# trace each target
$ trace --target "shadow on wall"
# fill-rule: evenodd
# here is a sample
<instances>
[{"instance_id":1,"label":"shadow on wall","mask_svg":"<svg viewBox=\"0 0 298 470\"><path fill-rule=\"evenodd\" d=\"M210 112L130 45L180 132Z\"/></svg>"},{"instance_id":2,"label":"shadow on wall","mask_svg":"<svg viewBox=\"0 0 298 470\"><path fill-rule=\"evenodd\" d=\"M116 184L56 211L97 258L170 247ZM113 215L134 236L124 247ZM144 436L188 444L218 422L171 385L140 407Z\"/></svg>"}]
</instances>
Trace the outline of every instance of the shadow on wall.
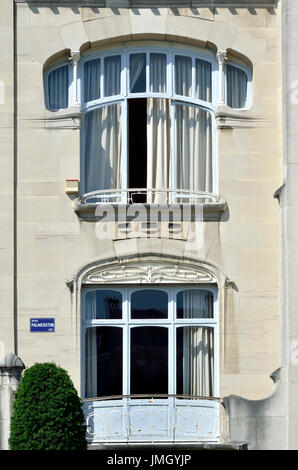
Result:
<instances>
[{"instance_id":1,"label":"shadow on wall","mask_svg":"<svg viewBox=\"0 0 298 470\"><path fill-rule=\"evenodd\" d=\"M59 6L65 2L57 2L57 6L50 6L44 5L52 11L55 16L60 14ZM153 7L142 6L141 9L151 9L152 13L156 16L160 16L160 12L157 6ZM187 8L189 11L189 16L200 16L200 8ZM41 6L38 7L29 2L29 7L33 14L39 14ZM228 7L229 12L234 16L239 14L239 9L244 10L244 8ZM140 15L140 7L133 7L133 0L131 3L131 8L132 13L136 15ZM176 7L170 7L172 14L176 16L180 16L181 14L180 9ZM100 7L83 7L85 8L89 8L95 13L100 15L100 8L107 8L102 6ZM251 7L247 7L246 10L252 15L257 15L258 13L256 8ZM81 13L78 7L71 6L70 8L74 14L78 15ZM210 7L209 10L213 15L217 15L220 13L216 7ZM276 12L274 8L261 8L268 11L268 13L272 15L276 15ZM117 7L111 7L112 12L116 15L120 15L121 13ZM185 13L185 8L183 8L184 11L183 16L187 16ZM161 8L165 8L162 5Z\"/></svg>"}]
</instances>

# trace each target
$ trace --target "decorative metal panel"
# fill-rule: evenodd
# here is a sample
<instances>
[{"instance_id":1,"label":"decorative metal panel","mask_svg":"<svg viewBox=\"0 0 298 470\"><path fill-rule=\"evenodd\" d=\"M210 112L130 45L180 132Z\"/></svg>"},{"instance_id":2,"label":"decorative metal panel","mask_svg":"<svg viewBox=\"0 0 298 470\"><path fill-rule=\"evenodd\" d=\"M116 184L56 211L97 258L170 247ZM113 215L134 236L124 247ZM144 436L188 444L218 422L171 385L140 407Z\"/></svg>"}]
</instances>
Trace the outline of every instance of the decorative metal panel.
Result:
<instances>
[{"instance_id":1,"label":"decorative metal panel","mask_svg":"<svg viewBox=\"0 0 298 470\"><path fill-rule=\"evenodd\" d=\"M180 399L173 396L166 399L137 399L125 398L117 400L97 400L85 402L84 406L87 428L87 437L90 443L135 442L217 442L219 438L220 420L220 404L218 400L210 399Z\"/></svg>"}]
</instances>

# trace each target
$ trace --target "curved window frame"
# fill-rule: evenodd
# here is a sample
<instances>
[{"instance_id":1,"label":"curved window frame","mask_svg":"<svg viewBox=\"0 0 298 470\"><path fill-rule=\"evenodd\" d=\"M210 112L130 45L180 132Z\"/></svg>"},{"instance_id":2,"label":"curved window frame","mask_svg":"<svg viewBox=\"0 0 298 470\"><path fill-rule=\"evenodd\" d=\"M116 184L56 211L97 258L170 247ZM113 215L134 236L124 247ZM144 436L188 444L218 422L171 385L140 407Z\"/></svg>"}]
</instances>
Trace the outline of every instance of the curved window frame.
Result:
<instances>
[{"instance_id":1,"label":"curved window frame","mask_svg":"<svg viewBox=\"0 0 298 470\"><path fill-rule=\"evenodd\" d=\"M44 87L45 105L47 110L53 112L57 112L62 111L69 108L73 102L73 67L66 61L56 63L47 68L44 73ZM52 72L61 68L65 66L69 67L68 68L68 106L64 108L56 109L51 109L49 101L49 77Z\"/></svg>"},{"instance_id":2,"label":"curved window frame","mask_svg":"<svg viewBox=\"0 0 298 470\"><path fill-rule=\"evenodd\" d=\"M246 74L247 80L247 90L245 106L238 108L231 107L231 109L233 109L239 111L245 111L250 109L252 105L252 79L253 75L252 68L250 67L235 61L233 59L229 59L227 63L226 64L224 77L225 83L225 100L227 107L228 105L228 91L227 74L226 69L227 65L229 65L240 70Z\"/></svg>"},{"instance_id":3,"label":"curved window frame","mask_svg":"<svg viewBox=\"0 0 298 470\"><path fill-rule=\"evenodd\" d=\"M122 356L123 360L123 364L122 368L123 374L122 395L130 395L130 329L145 326L154 326L167 328L169 333L168 338L168 395L176 394L177 386L177 353L176 349L177 345L177 329L183 327L190 326L197 326L214 328L214 387L213 396L219 396L219 331L218 292L218 288L213 285L208 284L192 285L188 284L174 285L128 285L126 286L113 284L109 285L86 287L82 290L81 303L81 386L82 398L85 398L85 383L86 379L85 370L85 332L87 328L95 328L98 326L111 326L123 328L123 352ZM168 295L168 318L156 319L132 319L130 315L130 303L133 292L143 290L154 290L166 292ZM97 289L117 291L122 294L122 319L88 319L85 317L86 307L86 294ZM182 291L191 289L209 291L213 294L213 318L177 318L177 294Z\"/></svg>"},{"instance_id":4,"label":"curved window frame","mask_svg":"<svg viewBox=\"0 0 298 470\"><path fill-rule=\"evenodd\" d=\"M84 97L84 63L97 58L101 58L101 76L100 80L101 98L86 103L82 101L82 108L83 114L81 136L80 195L84 196L87 192L85 186L85 147L84 143L85 129L85 117L87 113L100 107L114 103L119 103L121 107L122 137L122 149L121 168L122 180L120 189L128 188L128 99L133 98L162 98L169 99L171 104L170 119L173 124L176 104L186 104L203 109L209 112L212 120L212 191L213 195L218 193L216 130L215 110L218 99L218 64L215 53L210 50L204 52L200 49L180 47L171 45L167 47L155 46L134 45L128 47L107 49L101 52L94 52L81 57L79 68L79 82L80 97ZM102 95L104 88L104 58L114 55L121 55L121 93L108 97ZM176 55L180 55L190 57L192 61L192 97L175 94L175 69L174 64ZM146 92L134 93L129 92L129 56L135 53L146 53ZM149 69L150 53L158 53L166 55L167 88L166 93L150 92L150 74ZM196 58L211 63L211 80L212 98L211 102L201 100L195 97L195 62ZM171 185L172 189L176 189L176 168L174 151L174 123L171 129L171 160L172 176Z\"/></svg>"}]
</instances>

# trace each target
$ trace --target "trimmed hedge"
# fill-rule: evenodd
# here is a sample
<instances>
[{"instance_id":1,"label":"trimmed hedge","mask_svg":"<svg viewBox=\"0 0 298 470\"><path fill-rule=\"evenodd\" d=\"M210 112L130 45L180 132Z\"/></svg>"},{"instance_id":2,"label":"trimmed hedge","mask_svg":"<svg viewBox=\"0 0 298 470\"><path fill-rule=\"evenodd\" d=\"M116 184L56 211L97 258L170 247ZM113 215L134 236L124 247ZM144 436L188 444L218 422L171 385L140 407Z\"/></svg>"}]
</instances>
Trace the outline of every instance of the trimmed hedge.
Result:
<instances>
[{"instance_id":1,"label":"trimmed hedge","mask_svg":"<svg viewBox=\"0 0 298 470\"><path fill-rule=\"evenodd\" d=\"M37 363L26 370L15 395L11 422L9 444L11 450L87 450L87 445L85 435L86 429L81 400L67 372L53 363Z\"/></svg>"}]
</instances>

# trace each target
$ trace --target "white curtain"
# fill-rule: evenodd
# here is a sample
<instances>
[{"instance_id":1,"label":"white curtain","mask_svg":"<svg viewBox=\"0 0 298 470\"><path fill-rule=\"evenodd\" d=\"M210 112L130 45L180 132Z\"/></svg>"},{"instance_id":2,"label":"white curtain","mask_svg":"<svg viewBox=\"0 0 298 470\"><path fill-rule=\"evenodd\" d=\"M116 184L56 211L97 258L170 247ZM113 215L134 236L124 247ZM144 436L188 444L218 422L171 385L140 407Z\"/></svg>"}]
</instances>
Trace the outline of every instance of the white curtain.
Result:
<instances>
[{"instance_id":1,"label":"white curtain","mask_svg":"<svg viewBox=\"0 0 298 470\"><path fill-rule=\"evenodd\" d=\"M104 82L105 96L111 96L120 94L120 85L121 63L121 58L120 54L115 56L111 56L104 59Z\"/></svg>"},{"instance_id":2,"label":"white curtain","mask_svg":"<svg viewBox=\"0 0 298 470\"><path fill-rule=\"evenodd\" d=\"M170 188L171 177L170 154L170 107L169 100L163 99L149 98L147 101L147 187L162 189ZM166 203L166 193L155 193L148 202L161 203ZM151 195L149 193L149 200Z\"/></svg>"},{"instance_id":3,"label":"white curtain","mask_svg":"<svg viewBox=\"0 0 298 470\"><path fill-rule=\"evenodd\" d=\"M68 79L68 65L65 65L54 70L49 74L48 79L48 89L49 109L54 110L63 109L68 107L68 86L69 88Z\"/></svg>"},{"instance_id":4,"label":"white curtain","mask_svg":"<svg viewBox=\"0 0 298 470\"><path fill-rule=\"evenodd\" d=\"M140 54L132 54L130 57L130 66L129 70L130 78L130 91L133 92L140 91L138 92L144 91L145 93L146 89L146 76L145 74L145 79L143 84L142 85L140 90L134 90L134 88L141 74L144 73L144 70L146 66L146 54L142 53L138 53Z\"/></svg>"},{"instance_id":5,"label":"white curtain","mask_svg":"<svg viewBox=\"0 0 298 470\"><path fill-rule=\"evenodd\" d=\"M238 68L232 66L228 64L227 67L227 103L229 107L236 108L241 108L245 107L247 95L247 76L245 72Z\"/></svg>"},{"instance_id":6,"label":"white curtain","mask_svg":"<svg viewBox=\"0 0 298 470\"><path fill-rule=\"evenodd\" d=\"M100 98L100 59L97 59L86 62L84 66L84 98L85 102L95 100Z\"/></svg>"},{"instance_id":7,"label":"white curtain","mask_svg":"<svg viewBox=\"0 0 298 470\"><path fill-rule=\"evenodd\" d=\"M196 97L199 99L210 102L212 101L212 79L211 64L208 62L202 60L196 59L195 65L196 71Z\"/></svg>"},{"instance_id":8,"label":"white curtain","mask_svg":"<svg viewBox=\"0 0 298 470\"><path fill-rule=\"evenodd\" d=\"M198 289L191 289L183 291L183 318L213 318L213 294L209 291Z\"/></svg>"},{"instance_id":9,"label":"white curtain","mask_svg":"<svg viewBox=\"0 0 298 470\"><path fill-rule=\"evenodd\" d=\"M180 95L187 96L191 96L192 92L192 60L190 57L182 56L175 56L175 92Z\"/></svg>"},{"instance_id":10,"label":"white curtain","mask_svg":"<svg viewBox=\"0 0 298 470\"><path fill-rule=\"evenodd\" d=\"M206 396L212 396L214 389L214 333L213 328L207 327L188 326L183 328L183 394L187 395Z\"/></svg>"},{"instance_id":11,"label":"white curtain","mask_svg":"<svg viewBox=\"0 0 298 470\"><path fill-rule=\"evenodd\" d=\"M166 93L166 54L152 53L150 55L150 91L158 93Z\"/></svg>"},{"instance_id":12,"label":"white curtain","mask_svg":"<svg viewBox=\"0 0 298 470\"><path fill-rule=\"evenodd\" d=\"M85 340L86 364L85 369L86 373L85 382L85 389L86 397L88 398L97 397L97 336L96 331L97 333L97 328L93 327L86 329Z\"/></svg>"},{"instance_id":13,"label":"white curtain","mask_svg":"<svg viewBox=\"0 0 298 470\"><path fill-rule=\"evenodd\" d=\"M209 112L194 106L184 105L175 105L175 139L176 161L176 187L182 189L196 190L212 192L212 125L211 116Z\"/></svg>"},{"instance_id":14,"label":"white curtain","mask_svg":"<svg viewBox=\"0 0 298 470\"><path fill-rule=\"evenodd\" d=\"M188 395L209 396L213 395L214 351L214 339L213 328L207 327L188 326L183 328L183 393ZM183 318L213 318L213 294L208 291L196 289L183 290Z\"/></svg>"},{"instance_id":15,"label":"white curtain","mask_svg":"<svg viewBox=\"0 0 298 470\"><path fill-rule=\"evenodd\" d=\"M114 104L96 109L87 113L85 119L85 193L101 189L114 189L121 188L121 104Z\"/></svg>"}]
</instances>

